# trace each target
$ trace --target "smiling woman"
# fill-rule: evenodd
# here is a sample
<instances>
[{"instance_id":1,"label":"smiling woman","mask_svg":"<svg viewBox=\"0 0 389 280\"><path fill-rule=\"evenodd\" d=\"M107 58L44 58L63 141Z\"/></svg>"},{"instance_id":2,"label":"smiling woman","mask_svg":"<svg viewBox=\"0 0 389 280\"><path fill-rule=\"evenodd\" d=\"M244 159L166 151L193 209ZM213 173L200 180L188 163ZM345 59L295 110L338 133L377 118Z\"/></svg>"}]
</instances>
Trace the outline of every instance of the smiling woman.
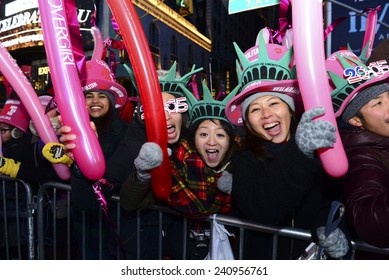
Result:
<instances>
[{"instance_id":1,"label":"smiling woman","mask_svg":"<svg viewBox=\"0 0 389 280\"><path fill-rule=\"evenodd\" d=\"M108 66L104 61L93 59L86 62L86 69L81 83L90 122L94 123L98 137L98 143L102 150L105 162L109 160L122 139L126 136L127 124L120 119L118 108L124 105L127 100L127 93L124 88L116 82ZM96 182L87 178L79 167L76 158L71 167L71 185L72 189L71 204L71 210L74 227L73 235L80 248L85 248L86 259L97 259L100 253L97 253L99 249L99 238L107 238L110 227L107 220L103 220L103 231L101 236L96 236L97 228L100 224L99 213L99 208L107 209L107 199L111 196L114 191L114 185L109 181L103 180ZM71 141L78 138L72 126L63 126L58 130L61 134L60 141L65 147L66 153L72 153L75 146ZM103 258L108 258L109 256L107 245L105 242L102 249ZM88 234L88 239L87 244L84 244L83 234ZM97 186L101 186L97 184L105 184L100 190ZM88 221L85 225L82 216ZM86 233L81 230L82 228Z\"/></svg>"},{"instance_id":2,"label":"smiling woman","mask_svg":"<svg viewBox=\"0 0 389 280\"><path fill-rule=\"evenodd\" d=\"M207 166L211 168L217 168L224 158L228 150L230 145L230 141L231 137L227 132L228 131L223 125L220 120L209 119L201 122L195 133L195 143L196 149Z\"/></svg>"},{"instance_id":3,"label":"smiling woman","mask_svg":"<svg viewBox=\"0 0 389 280\"><path fill-rule=\"evenodd\" d=\"M230 162L231 156L236 147L234 127L227 119L225 113L225 104L239 91L238 86L222 101L214 100L208 87L203 81L203 100L197 100L193 94L186 96L189 108L190 122L187 136L182 140L173 153L171 158L172 184L172 191L165 201L172 208L187 217L202 217L217 213L231 213L231 197L230 192L232 184ZM208 251L209 224L199 221L191 221L188 226L188 234L187 238L188 248L187 259L204 259ZM183 237L180 229L184 226L181 221L176 221L167 233L167 240L179 240ZM169 258L179 258L181 249L173 244L171 250L167 253ZM218 186L222 177L224 182L223 187Z\"/></svg>"},{"instance_id":4,"label":"smiling woman","mask_svg":"<svg viewBox=\"0 0 389 280\"><path fill-rule=\"evenodd\" d=\"M269 93L257 93L251 96L253 101L242 104L243 109L247 115L247 126L250 132L275 143L281 143L285 141L289 141L290 137L291 137L290 128L293 122L293 118L291 117L293 114L291 107L292 105L294 109L294 104L292 100L288 104L289 98L279 96L269 95Z\"/></svg>"},{"instance_id":5,"label":"smiling woman","mask_svg":"<svg viewBox=\"0 0 389 280\"><path fill-rule=\"evenodd\" d=\"M109 93L97 92L89 92L85 94L86 103L89 114L92 118L97 118L102 117L107 114L107 113L110 108L109 104L110 104L109 96L111 95Z\"/></svg>"},{"instance_id":6,"label":"smiling woman","mask_svg":"<svg viewBox=\"0 0 389 280\"><path fill-rule=\"evenodd\" d=\"M173 166L172 170L173 176L173 186L171 195L167 198L167 203L176 210L187 216L202 216L217 213L228 213L230 210L230 195L218 189L218 180L222 175L223 171L230 170L229 165L232 153L236 146L234 131L234 126L227 120L224 109L228 101L232 99L239 90L238 86L222 101L214 100L209 89L203 81L203 100L198 100L192 95L187 97L190 115L190 125L188 131L188 136L180 144L173 155Z\"/></svg>"},{"instance_id":7,"label":"smiling woman","mask_svg":"<svg viewBox=\"0 0 389 280\"><path fill-rule=\"evenodd\" d=\"M281 45L270 43L266 39L266 30L261 30L257 38L257 44L246 53L245 54L235 45L241 67L238 71L238 78L242 86L242 91L226 105L228 119L235 124L245 126L246 132L242 150L234 153L231 160L233 175L231 195L237 207L236 211L243 217L262 223L280 226L288 226L309 229L316 227L316 222L325 224L325 221L317 218L325 202L324 197L329 178L325 173L315 151L319 148L331 147L335 141L335 127L329 122L315 118L324 114L324 108L314 108L303 113L299 122L298 120L301 103L296 74L294 70L292 58L293 49ZM245 231L245 259L271 259L273 252L269 250L260 250L256 248L268 248L272 241L268 235ZM300 240L283 240L278 247L278 259L296 259L308 244ZM246 54L253 54L249 58Z\"/></svg>"}]
</instances>

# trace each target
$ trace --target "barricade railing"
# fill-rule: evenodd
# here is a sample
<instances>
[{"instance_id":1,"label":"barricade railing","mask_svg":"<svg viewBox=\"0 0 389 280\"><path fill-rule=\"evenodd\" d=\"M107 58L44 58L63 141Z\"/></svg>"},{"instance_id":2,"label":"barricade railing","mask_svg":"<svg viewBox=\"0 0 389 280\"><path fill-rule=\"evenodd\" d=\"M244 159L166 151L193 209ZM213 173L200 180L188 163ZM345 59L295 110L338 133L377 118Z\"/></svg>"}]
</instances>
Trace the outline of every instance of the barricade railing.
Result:
<instances>
[{"instance_id":1,"label":"barricade railing","mask_svg":"<svg viewBox=\"0 0 389 280\"><path fill-rule=\"evenodd\" d=\"M27 183L21 180L11 178L6 176L0 175L1 184L0 203L1 208L0 211L0 238L1 246L0 259L35 259L34 227L34 218L35 206L33 194L31 186Z\"/></svg>"},{"instance_id":2,"label":"barricade railing","mask_svg":"<svg viewBox=\"0 0 389 280\"><path fill-rule=\"evenodd\" d=\"M277 260L277 249L279 237L283 237L303 240L308 242L312 240L311 233L307 230L285 227L279 227L266 225L228 215L219 214L208 217L201 220L211 223L214 219L219 223L231 227L235 227L239 232L238 250L236 258L243 259L243 254L245 230L252 230L273 235L273 245L272 258ZM38 259L58 258L56 251L58 244L66 242L66 254L61 253L61 257L67 259L73 259L72 252L74 248L73 240L71 238L71 229L70 208L66 219L66 240L57 240L56 223L55 213L52 218L53 234L52 246L53 252L48 258L45 254L45 233L47 226L45 223L46 219L44 215L44 203L43 194L50 188L61 190L68 192L68 205L70 205L71 186L55 182L50 182L43 185L39 191L37 199L38 219L37 223L38 233ZM155 227L158 232L158 248L157 259L163 259L163 239L164 233L163 224L165 215L178 215L182 220L182 259L186 259L188 231L187 227L188 223L188 219L181 216L169 208L155 205L146 211L156 211L158 216L157 220L158 226ZM352 259L356 250L374 253L389 255L389 248L378 248L358 240L352 240ZM135 213L136 224L135 226L136 238L135 259L141 259L141 244L140 240L142 235L141 218L145 210L140 210ZM121 233L121 214L119 198L114 196L111 200L111 203L116 203L115 215L116 219L114 221L118 233ZM122 250L119 245L116 248L116 259L123 258ZM79 259L85 259L85 248L79 248L80 254ZM100 232L99 235L99 249L106 240L102 240ZM56 196L54 193L52 203L55 210ZM101 210L99 217L100 221L105 218ZM119 240L123 237L119 235L118 240L124 242L126 240ZM98 258L102 258L101 253Z\"/></svg>"},{"instance_id":3,"label":"barricade railing","mask_svg":"<svg viewBox=\"0 0 389 280\"><path fill-rule=\"evenodd\" d=\"M278 240L277 240L279 236L290 238L303 240L308 241L312 241L312 236L310 232L306 230L287 227L282 227L270 226L254 222L247 220L220 214L215 215L215 219L221 224L237 227L239 226L241 234L243 232L240 237L239 259L241 259L243 255L243 243L244 229L249 229L260 232L272 234L273 236L273 259L277 259L277 255L276 253ZM381 248L373 246L363 241L359 240L351 240L352 252L351 260L354 259L356 251L360 251L379 254L389 255L389 248ZM211 218L206 218L209 220Z\"/></svg>"},{"instance_id":4,"label":"barricade railing","mask_svg":"<svg viewBox=\"0 0 389 280\"><path fill-rule=\"evenodd\" d=\"M66 259L71 259L72 246L71 237L71 224L70 207L67 207L65 221L61 218L61 222L66 225L64 229L62 227L61 235L66 237L65 240L58 238L58 226L59 221L57 218L57 210L58 197L57 192L62 191L66 192L65 200L66 198L67 205L70 205L70 201L71 185L59 182L47 182L41 186L38 192L36 201L37 205L37 235L38 245L37 247L38 251L37 253L38 259L45 259L45 252L48 247L53 249L48 252L51 256L50 259L57 259L58 246L60 243L61 247L65 244ZM47 194L51 189L51 193L47 202ZM49 241L50 246L46 246Z\"/></svg>"}]
</instances>

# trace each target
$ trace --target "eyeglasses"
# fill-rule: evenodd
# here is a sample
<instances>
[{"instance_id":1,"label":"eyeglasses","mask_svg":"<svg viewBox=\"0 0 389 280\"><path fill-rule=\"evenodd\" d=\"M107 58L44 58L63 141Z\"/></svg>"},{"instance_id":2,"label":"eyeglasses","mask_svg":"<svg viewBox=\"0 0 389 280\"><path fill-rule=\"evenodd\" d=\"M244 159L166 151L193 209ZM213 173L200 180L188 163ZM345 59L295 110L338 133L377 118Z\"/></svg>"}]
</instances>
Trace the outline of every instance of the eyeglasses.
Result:
<instances>
[{"instance_id":1,"label":"eyeglasses","mask_svg":"<svg viewBox=\"0 0 389 280\"><path fill-rule=\"evenodd\" d=\"M10 128L6 128L0 127L0 132L1 134L5 134L6 132L12 130Z\"/></svg>"},{"instance_id":2,"label":"eyeglasses","mask_svg":"<svg viewBox=\"0 0 389 280\"><path fill-rule=\"evenodd\" d=\"M170 114L181 113L185 113L188 109L188 105L186 102L186 97L177 97L179 98L171 99L170 99L164 103L164 110L168 112ZM144 119L143 106L140 106L141 119L143 120Z\"/></svg>"}]
</instances>

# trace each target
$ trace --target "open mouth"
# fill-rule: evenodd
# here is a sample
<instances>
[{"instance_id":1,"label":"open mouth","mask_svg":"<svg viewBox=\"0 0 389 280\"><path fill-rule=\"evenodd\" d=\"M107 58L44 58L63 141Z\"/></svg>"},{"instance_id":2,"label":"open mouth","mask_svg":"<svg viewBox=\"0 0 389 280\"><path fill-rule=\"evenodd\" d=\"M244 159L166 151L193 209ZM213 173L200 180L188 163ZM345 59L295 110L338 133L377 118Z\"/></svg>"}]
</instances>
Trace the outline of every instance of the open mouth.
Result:
<instances>
[{"instance_id":1,"label":"open mouth","mask_svg":"<svg viewBox=\"0 0 389 280\"><path fill-rule=\"evenodd\" d=\"M269 135L274 136L278 134L279 134L280 130L281 130L280 123L278 122L273 122L271 123L265 124L263 127Z\"/></svg>"},{"instance_id":2,"label":"open mouth","mask_svg":"<svg viewBox=\"0 0 389 280\"><path fill-rule=\"evenodd\" d=\"M97 111L102 109L102 107L100 106L94 105L96 106L92 106L89 108L93 111Z\"/></svg>"},{"instance_id":3,"label":"open mouth","mask_svg":"<svg viewBox=\"0 0 389 280\"><path fill-rule=\"evenodd\" d=\"M175 133L176 129L174 125L171 125L167 126L167 132L168 134L172 134Z\"/></svg>"},{"instance_id":4,"label":"open mouth","mask_svg":"<svg viewBox=\"0 0 389 280\"><path fill-rule=\"evenodd\" d=\"M206 150L206 153L208 161L213 162L217 161L219 153L219 151L215 149L208 149L210 150Z\"/></svg>"}]
</instances>

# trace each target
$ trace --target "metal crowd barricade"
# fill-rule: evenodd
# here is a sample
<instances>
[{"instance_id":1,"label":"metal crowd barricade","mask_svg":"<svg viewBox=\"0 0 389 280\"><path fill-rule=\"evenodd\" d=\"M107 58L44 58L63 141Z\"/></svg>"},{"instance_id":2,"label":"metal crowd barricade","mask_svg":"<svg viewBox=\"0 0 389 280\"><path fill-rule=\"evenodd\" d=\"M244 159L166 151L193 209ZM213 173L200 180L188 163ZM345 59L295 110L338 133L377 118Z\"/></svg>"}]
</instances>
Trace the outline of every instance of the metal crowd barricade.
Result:
<instances>
[{"instance_id":1,"label":"metal crowd barricade","mask_svg":"<svg viewBox=\"0 0 389 280\"><path fill-rule=\"evenodd\" d=\"M245 230L251 230L273 235L273 242L272 259L277 260L278 237L284 237L308 241L309 242L313 240L310 231L296 228L271 226L228 215L216 214L215 216L211 216L201 219L209 222L211 225L214 220L223 225L237 228L239 231L239 242L237 259L242 260L244 252L243 250L244 246L244 240ZM354 259L356 250L360 251L380 254L389 255L389 248L379 248L359 240L351 240L352 252L351 258ZM188 219L182 216L183 222L182 234L184 245L183 243L182 259L186 259L186 253L187 251L186 244L188 234L187 229ZM175 212L168 208L156 205L151 208L159 212L159 232L161 232L161 226L163 218L163 213L167 213L174 214ZM160 260L162 256L162 240L160 237L158 249ZM138 241L137 246L137 258L140 259L140 244ZM139 242L140 231L138 227L137 236ZM138 211L137 214L139 220L142 211ZM120 200L116 197L114 197L115 202Z\"/></svg>"},{"instance_id":2,"label":"metal crowd barricade","mask_svg":"<svg viewBox=\"0 0 389 280\"><path fill-rule=\"evenodd\" d=\"M70 205L71 186L55 182L50 182L43 185L39 191L37 199L37 206L38 252L38 259L58 259L57 248L66 242L66 246L61 246L62 250L65 248L65 253L61 252L60 257L66 259L73 259L72 251L74 246L74 242L71 237L71 228L70 209L68 209L68 214L66 220L66 239L57 239L57 220L54 213L52 217L53 220L49 223L53 227L52 234L52 252L47 256L48 251L45 245L45 231L47 231L47 224L48 220L44 214L44 194L48 189L53 188L54 193L52 203L55 210L56 199L55 190L62 190L68 192L68 205ZM294 228L270 226L227 215L217 214L200 220L212 223L214 219L219 223L234 228L239 232L238 241L237 259L243 259L244 238L245 230L253 230L273 235L273 259L277 259L277 255L278 237L283 237L311 241L311 235L309 231ZM160 206L154 206L147 211L157 211L158 226L154 227L158 232L158 247L156 248L158 259L163 259L163 237L164 233L163 226L165 215L178 215L182 220L182 238L183 242L181 256L185 261L187 253L188 219L179 215L175 212L168 208ZM136 232L136 244L133 250L136 254L135 259L141 259L141 235L143 234L141 226L141 220L144 210L138 210L135 215L136 223L134 231ZM356 250L389 255L389 248L383 249L375 247L363 242L354 240L352 243L353 257ZM120 234L121 224L121 216L119 197L113 197L110 201L116 204L115 214L116 218L114 222L116 225L116 229ZM121 245L124 244L118 244L116 248L116 254L115 258L119 259L123 257ZM102 248L103 243L108 241L101 238L101 233L99 233L99 247ZM85 248L80 248L81 259L85 259ZM99 218L101 220L106 218L100 212ZM101 253L98 259L102 259ZM119 236L119 239L123 236Z\"/></svg>"},{"instance_id":3,"label":"metal crowd barricade","mask_svg":"<svg viewBox=\"0 0 389 280\"><path fill-rule=\"evenodd\" d=\"M0 240L1 244L0 255L0 259L35 259L34 225L34 220L35 204L31 186L27 183L21 180L11 178L0 174L1 185L0 204L1 209L0 210Z\"/></svg>"},{"instance_id":4,"label":"metal crowd barricade","mask_svg":"<svg viewBox=\"0 0 389 280\"><path fill-rule=\"evenodd\" d=\"M242 259L243 253L243 244L244 230L249 229L260 232L272 234L273 236L273 259L277 259L277 255L278 237L280 236L308 241L312 241L312 237L310 232L306 230L287 227L282 227L270 226L254 222L247 220L221 214L217 214L215 218L220 224L222 224L240 228L240 234L239 259ZM378 248L360 240L351 240L352 254L351 258L354 259L356 250L360 251L380 254L389 255L389 248Z\"/></svg>"},{"instance_id":5,"label":"metal crowd barricade","mask_svg":"<svg viewBox=\"0 0 389 280\"><path fill-rule=\"evenodd\" d=\"M57 218L57 212L52 209L57 209L57 192L61 190L66 192L67 205L70 205L70 199L71 185L58 182L47 182L40 187L37 196L37 232L38 239L37 253L38 259L46 259L45 257L52 259L58 259L58 245L66 245L66 249L64 251L66 255L65 259L71 259L71 230L70 207L67 208L67 214L65 219L62 223L65 221L66 225L64 230L61 233L65 232L66 240L59 240L58 235L58 227L59 221ZM49 201L50 207L47 207L47 193L51 191ZM50 246L47 246L48 239L47 236L49 231L50 237ZM46 252L50 257L45 256Z\"/></svg>"}]
</instances>

